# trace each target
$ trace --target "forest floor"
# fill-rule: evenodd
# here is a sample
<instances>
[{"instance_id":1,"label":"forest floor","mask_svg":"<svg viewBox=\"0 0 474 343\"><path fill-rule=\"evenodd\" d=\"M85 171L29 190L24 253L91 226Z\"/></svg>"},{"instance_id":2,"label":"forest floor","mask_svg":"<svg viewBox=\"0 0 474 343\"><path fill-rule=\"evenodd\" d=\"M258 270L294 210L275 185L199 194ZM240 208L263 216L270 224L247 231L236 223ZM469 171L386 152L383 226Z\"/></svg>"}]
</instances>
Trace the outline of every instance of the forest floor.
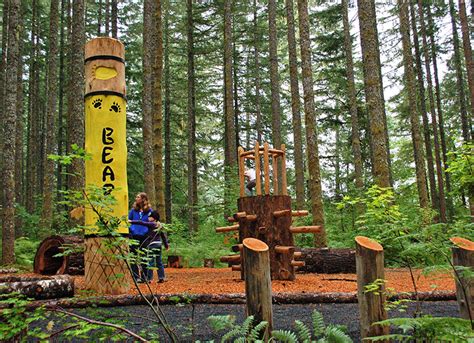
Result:
<instances>
[{"instance_id":1,"label":"forest floor","mask_svg":"<svg viewBox=\"0 0 474 343\"><path fill-rule=\"evenodd\" d=\"M175 294L179 293L196 294L232 294L245 292L245 283L240 278L240 272L234 272L229 268L165 268L166 282L157 284L156 273L154 279L151 283L151 288L154 292L162 294ZM341 292L357 292L357 276L353 274L304 274L296 273L296 281L288 281L272 280L273 293L318 293ZM442 291L455 291L455 285L452 275L445 273L440 273L425 275L419 270L415 270L414 275L419 292ZM408 269L385 269L386 286L391 293L414 292L412 280ZM75 276L75 284L76 290L84 289L84 276ZM145 284L140 284L140 288L145 293L149 292ZM133 288L129 291L133 294L138 294L137 290Z\"/></svg>"}]
</instances>

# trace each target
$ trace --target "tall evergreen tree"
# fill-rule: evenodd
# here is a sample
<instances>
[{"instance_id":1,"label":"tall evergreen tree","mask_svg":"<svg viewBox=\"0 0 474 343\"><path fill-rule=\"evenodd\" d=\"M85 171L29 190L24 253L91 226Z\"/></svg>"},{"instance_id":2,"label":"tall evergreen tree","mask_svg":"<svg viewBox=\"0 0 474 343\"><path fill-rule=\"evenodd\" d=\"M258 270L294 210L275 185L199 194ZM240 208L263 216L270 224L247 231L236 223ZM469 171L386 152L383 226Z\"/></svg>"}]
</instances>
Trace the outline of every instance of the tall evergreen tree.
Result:
<instances>
[{"instance_id":1,"label":"tall evergreen tree","mask_svg":"<svg viewBox=\"0 0 474 343\"><path fill-rule=\"evenodd\" d=\"M254 71L255 94L255 118L257 137L257 142L262 142L262 122L261 103L260 99L261 95L260 68L260 57L258 45L259 45L258 24L258 15L257 13L258 9L258 5L257 0L254 0L253 5L253 43L254 65L255 73Z\"/></svg>"},{"instance_id":2,"label":"tall evergreen tree","mask_svg":"<svg viewBox=\"0 0 474 343\"><path fill-rule=\"evenodd\" d=\"M342 12L344 31L344 42L346 62L347 92L348 101L351 120L351 143L354 160L354 169L355 185L358 191L362 190L364 185L362 171L362 164L361 143L359 129L359 123L354 73L353 59L352 54L352 39L350 33L350 26L348 14L348 0L342 0Z\"/></svg>"},{"instance_id":3,"label":"tall evergreen tree","mask_svg":"<svg viewBox=\"0 0 474 343\"><path fill-rule=\"evenodd\" d=\"M297 65L295 28L293 4L293 0L286 0L287 33L288 41L289 64L290 74L291 99L292 119L294 142L295 175L296 177L296 200L297 208L303 208L304 206L305 195L304 188L304 168L303 155L302 132L300 109L300 102Z\"/></svg>"},{"instance_id":4,"label":"tall evergreen tree","mask_svg":"<svg viewBox=\"0 0 474 343\"><path fill-rule=\"evenodd\" d=\"M322 191L318 141L318 131L316 119L313 84L309 27L308 6L306 0L298 0L299 29L300 35L301 59L302 79L304 94L304 104L305 116L308 166L309 172L309 185L311 201L311 209L313 217L313 225L321 225L321 232L314 235L314 246L319 247L326 246L327 242L324 226L324 214L322 198Z\"/></svg>"},{"instance_id":5,"label":"tall evergreen tree","mask_svg":"<svg viewBox=\"0 0 474 343\"><path fill-rule=\"evenodd\" d=\"M165 1L164 16L165 21L164 26L164 102L164 152L165 156L164 160L165 194L164 192L165 200L165 206L166 222L171 224L172 218L172 205L171 176L171 105L170 61L170 45L169 40L170 32L169 15L170 17L169 5L170 7L169 1Z\"/></svg>"},{"instance_id":6,"label":"tall evergreen tree","mask_svg":"<svg viewBox=\"0 0 474 343\"><path fill-rule=\"evenodd\" d=\"M388 150L387 144L388 140L386 129L385 106L383 98L383 92L377 27L375 6L375 2L362 0L358 0L358 11L364 75L364 80L367 108L369 116L373 166L373 174L375 183L381 187L391 187Z\"/></svg>"},{"instance_id":7,"label":"tall evergreen tree","mask_svg":"<svg viewBox=\"0 0 474 343\"><path fill-rule=\"evenodd\" d=\"M405 87L405 92L407 96L410 114L411 131L416 174L416 178L420 207L427 209L429 206L429 201L427 191L426 178L422 142L419 119L417 108L415 75L413 68L413 61L411 44L410 39L410 34L408 12L408 0L398 0L400 25L400 29L402 40Z\"/></svg>"},{"instance_id":8,"label":"tall evergreen tree","mask_svg":"<svg viewBox=\"0 0 474 343\"><path fill-rule=\"evenodd\" d=\"M116 39L118 38L118 1L116 0L111 0L111 27L112 37Z\"/></svg>"},{"instance_id":9,"label":"tall evergreen tree","mask_svg":"<svg viewBox=\"0 0 474 343\"><path fill-rule=\"evenodd\" d=\"M156 27L156 49L153 53L154 60L153 63L153 73L155 77L153 88L153 155L154 171L155 197L155 205L157 210L165 222L166 220L164 193L163 164L162 159L163 142L162 131L163 127L162 100L162 87L163 65L163 45L162 22L162 2L160 0L155 2L156 8L154 14L154 23Z\"/></svg>"},{"instance_id":10,"label":"tall evergreen tree","mask_svg":"<svg viewBox=\"0 0 474 343\"><path fill-rule=\"evenodd\" d=\"M197 204L197 172L196 149L196 111L195 88L194 46L194 32L193 9L193 0L187 0L187 45L188 67L188 91L187 108L188 110L187 131L188 138L187 143L188 150L187 154L188 180L188 228L191 234L192 233L196 232L198 227Z\"/></svg>"},{"instance_id":11,"label":"tall evergreen tree","mask_svg":"<svg viewBox=\"0 0 474 343\"><path fill-rule=\"evenodd\" d=\"M16 85L18 80L17 75L19 59L19 34L21 19L19 15L21 3L20 0L9 0L7 58L6 66L9 72L6 75L6 84L13 86L7 94L5 98L4 133L5 138L4 149L11 152L15 152L15 143L17 108L17 90ZM4 155L3 172L3 187L5 194L2 205L3 209L2 228L2 265L11 264L15 262L15 253L14 249L15 231L15 155L12 153Z\"/></svg>"},{"instance_id":12,"label":"tall evergreen tree","mask_svg":"<svg viewBox=\"0 0 474 343\"><path fill-rule=\"evenodd\" d=\"M470 108L471 116L474 116L474 63L470 38L469 28L467 16L466 11L465 0L458 0L459 12L459 16L461 28L464 54L467 73L468 84L470 93L470 100L471 106Z\"/></svg>"}]
</instances>

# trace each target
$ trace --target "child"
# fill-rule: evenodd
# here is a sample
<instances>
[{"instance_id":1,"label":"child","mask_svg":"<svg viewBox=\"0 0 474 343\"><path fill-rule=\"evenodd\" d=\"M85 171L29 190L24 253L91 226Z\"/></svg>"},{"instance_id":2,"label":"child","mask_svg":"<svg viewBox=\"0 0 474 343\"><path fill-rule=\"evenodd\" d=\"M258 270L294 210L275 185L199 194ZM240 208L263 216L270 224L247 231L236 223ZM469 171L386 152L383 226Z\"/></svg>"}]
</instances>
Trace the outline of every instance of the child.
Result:
<instances>
[{"instance_id":1,"label":"child","mask_svg":"<svg viewBox=\"0 0 474 343\"><path fill-rule=\"evenodd\" d=\"M144 246L148 249L148 255L149 259L148 268L148 275L147 277L150 282L153 278L153 270L156 266L158 275L158 282L160 283L164 282L165 277L164 266L162 262L162 248L163 244L167 251L169 247L168 241L166 235L162 230L163 226L160 222L160 217L158 211L152 211L148 218L149 222L146 224L149 228L148 234L144 242Z\"/></svg>"}]
</instances>

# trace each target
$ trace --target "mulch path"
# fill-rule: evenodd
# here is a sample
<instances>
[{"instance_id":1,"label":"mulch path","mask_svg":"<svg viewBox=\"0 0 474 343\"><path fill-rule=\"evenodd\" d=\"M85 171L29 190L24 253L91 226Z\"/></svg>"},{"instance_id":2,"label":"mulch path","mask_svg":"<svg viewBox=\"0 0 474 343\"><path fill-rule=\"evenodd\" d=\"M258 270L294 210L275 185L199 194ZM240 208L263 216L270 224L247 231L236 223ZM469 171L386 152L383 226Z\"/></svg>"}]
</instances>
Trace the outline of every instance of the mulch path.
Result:
<instances>
[{"instance_id":1,"label":"mulch path","mask_svg":"<svg viewBox=\"0 0 474 343\"><path fill-rule=\"evenodd\" d=\"M245 283L240 278L240 272L234 272L229 268L184 268L180 269L166 268L166 283L157 283L155 279L151 284L153 292L164 294L175 294L179 293L196 294L232 294L245 292ZM286 293L306 293L357 292L356 274L300 274L296 273L296 281L272 281L273 292ZM455 284L451 274L436 274L422 275L421 270L415 270L414 273L417 286L419 292L442 291L455 291ZM407 269L385 269L385 276L388 288L392 293L409 292L414 292L410 274ZM75 285L77 290L84 289L84 277L75 275ZM148 293L147 286L141 283L140 287L143 292ZM129 294L138 294L137 290L133 286Z\"/></svg>"}]
</instances>

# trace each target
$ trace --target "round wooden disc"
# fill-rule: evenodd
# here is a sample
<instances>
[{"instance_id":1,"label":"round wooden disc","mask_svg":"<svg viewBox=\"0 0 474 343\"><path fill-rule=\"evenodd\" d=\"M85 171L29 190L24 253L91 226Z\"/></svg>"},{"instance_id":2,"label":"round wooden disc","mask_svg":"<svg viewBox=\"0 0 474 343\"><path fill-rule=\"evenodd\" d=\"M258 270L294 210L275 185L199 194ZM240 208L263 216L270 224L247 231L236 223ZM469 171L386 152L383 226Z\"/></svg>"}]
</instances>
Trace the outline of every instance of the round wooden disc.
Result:
<instances>
[{"instance_id":1,"label":"round wooden disc","mask_svg":"<svg viewBox=\"0 0 474 343\"><path fill-rule=\"evenodd\" d=\"M467 239L459 237L453 237L449 239L451 240L450 241L457 246L463 249L471 251L474 251L474 242L471 241Z\"/></svg>"},{"instance_id":2,"label":"round wooden disc","mask_svg":"<svg viewBox=\"0 0 474 343\"><path fill-rule=\"evenodd\" d=\"M123 43L116 39L108 37L99 37L92 39L85 44L85 59L89 58L93 56L102 55L106 55L115 56L124 59L125 57L125 49Z\"/></svg>"},{"instance_id":3,"label":"round wooden disc","mask_svg":"<svg viewBox=\"0 0 474 343\"><path fill-rule=\"evenodd\" d=\"M243 245L249 249L254 250L252 251L262 252L266 251L269 249L267 244L260 240L253 238L247 238L243 240Z\"/></svg>"},{"instance_id":4,"label":"round wooden disc","mask_svg":"<svg viewBox=\"0 0 474 343\"><path fill-rule=\"evenodd\" d=\"M368 249L375 251L383 251L383 247L377 242L374 240L364 236L356 236L355 239L356 242L360 245Z\"/></svg>"}]
</instances>

